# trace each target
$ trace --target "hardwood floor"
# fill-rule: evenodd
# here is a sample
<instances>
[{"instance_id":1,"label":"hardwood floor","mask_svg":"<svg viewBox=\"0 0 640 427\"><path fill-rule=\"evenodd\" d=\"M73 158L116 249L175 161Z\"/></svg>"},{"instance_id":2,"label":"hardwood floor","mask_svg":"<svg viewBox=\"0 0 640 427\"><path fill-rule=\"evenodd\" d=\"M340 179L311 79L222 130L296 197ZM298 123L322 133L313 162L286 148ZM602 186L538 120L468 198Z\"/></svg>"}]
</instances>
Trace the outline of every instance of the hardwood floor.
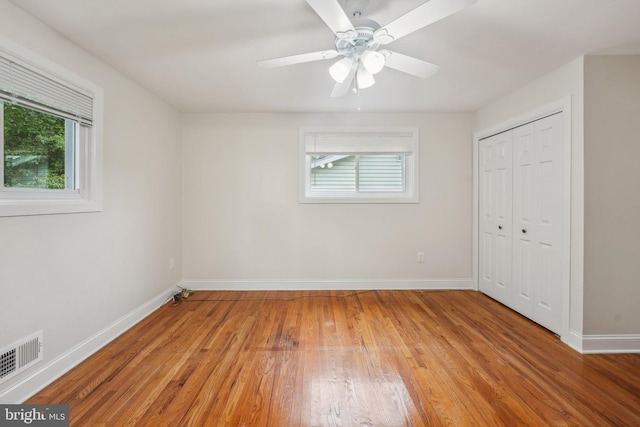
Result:
<instances>
[{"instance_id":1,"label":"hardwood floor","mask_svg":"<svg viewBox=\"0 0 640 427\"><path fill-rule=\"evenodd\" d=\"M69 403L72 426L203 426L207 425L258 426L495 426L534 425L625 426L640 425L640 354L582 355L569 348L551 333L475 291L328 291L324 292L198 292L178 306L164 306L69 373L30 399L28 403Z\"/></svg>"}]
</instances>

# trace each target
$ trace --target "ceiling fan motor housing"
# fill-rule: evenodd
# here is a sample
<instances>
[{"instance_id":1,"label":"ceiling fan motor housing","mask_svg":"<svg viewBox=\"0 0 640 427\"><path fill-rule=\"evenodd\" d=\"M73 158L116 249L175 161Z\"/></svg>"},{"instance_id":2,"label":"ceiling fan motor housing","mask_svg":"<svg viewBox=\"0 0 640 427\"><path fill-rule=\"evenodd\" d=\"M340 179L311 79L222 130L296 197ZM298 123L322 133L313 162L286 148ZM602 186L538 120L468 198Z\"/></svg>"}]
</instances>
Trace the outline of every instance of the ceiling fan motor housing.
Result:
<instances>
[{"instance_id":1,"label":"ceiling fan motor housing","mask_svg":"<svg viewBox=\"0 0 640 427\"><path fill-rule=\"evenodd\" d=\"M356 33L355 38L350 38L338 37L335 42L338 53L348 58L357 58L363 53L368 50L375 50L381 45L374 40L374 33L380 26L377 22L367 19L352 20Z\"/></svg>"}]
</instances>

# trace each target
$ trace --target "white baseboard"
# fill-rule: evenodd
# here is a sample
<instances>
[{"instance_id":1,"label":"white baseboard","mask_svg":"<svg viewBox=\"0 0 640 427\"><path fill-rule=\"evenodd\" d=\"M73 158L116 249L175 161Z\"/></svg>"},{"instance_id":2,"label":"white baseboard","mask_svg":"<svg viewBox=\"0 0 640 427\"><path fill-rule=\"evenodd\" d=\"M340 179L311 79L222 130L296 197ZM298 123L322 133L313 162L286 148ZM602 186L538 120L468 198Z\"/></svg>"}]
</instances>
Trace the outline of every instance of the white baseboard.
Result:
<instances>
[{"instance_id":1,"label":"white baseboard","mask_svg":"<svg viewBox=\"0 0 640 427\"><path fill-rule=\"evenodd\" d=\"M562 336L562 341L577 351L583 354L623 353L640 353L640 335L625 334L623 335L583 335L571 330L567 336Z\"/></svg>"},{"instance_id":2,"label":"white baseboard","mask_svg":"<svg viewBox=\"0 0 640 427\"><path fill-rule=\"evenodd\" d=\"M472 279L425 279L409 280L405 279L395 280L334 280L270 281L204 280L184 280L181 286L193 290L234 291L269 291L292 290L411 290L474 290Z\"/></svg>"},{"instance_id":3,"label":"white baseboard","mask_svg":"<svg viewBox=\"0 0 640 427\"><path fill-rule=\"evenodd\" d=\"M5 390L0 390L0 404L14 404L23 402L73 368L156 310L170 299L171 295L176 291L176 286L173 286L132 311L97 333L80 343L25 377Z\"/></svg>"},{"instance_id":4,"label":"white baseboard","mask_svg":"<svg viewBox=\"0 0 640 427\"><path fill-rule=\"evenodd\" d=\"M626 335L582 335L582 353L588 354L593 353L640 353L640 335L624 334Z\"/></svg>"},{"instance_id":5,"label":"white baseboard","mask_svg":"<svg viewBox=\"0 0 640 427\"><path fill-rule=\"evenodd\" d=\"M569 333L561 336L561 340L566 344L578 352L583 353L583 344L582 335L574 331L569 331Z\"/></svg>"}]
</instances>

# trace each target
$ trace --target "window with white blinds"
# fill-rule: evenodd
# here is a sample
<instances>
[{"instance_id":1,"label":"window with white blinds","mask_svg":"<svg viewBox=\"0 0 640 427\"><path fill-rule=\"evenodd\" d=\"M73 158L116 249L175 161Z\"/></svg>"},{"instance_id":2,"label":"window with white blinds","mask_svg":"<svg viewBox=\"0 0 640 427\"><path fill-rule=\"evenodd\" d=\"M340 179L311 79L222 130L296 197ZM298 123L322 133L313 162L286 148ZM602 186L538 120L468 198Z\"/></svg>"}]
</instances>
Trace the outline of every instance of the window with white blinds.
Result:
<instances>
[{"instance_id":1,"label":"window with white blinds","mask_svg":"<svg viewBox=\"0 0 640 427\"><path fill-rule=\"evenodd\" d=\"M406 129L300 129L300 203L397 203L418 202L418 130L414 128Z\"/></svg>"},{"instance_id":2,"label":"window with white blinds","mask_svg":"<svg viewBox=\"0 0 640 427\"><path fill-rule=\"evenodd\" d=\"M13 216L97 211L101 209L101 114L103 102L103 91L98 86L81 78L7 39L0 39L0 155L3 160L0 164L0 216Z\"/></svg>"}]
</instances>

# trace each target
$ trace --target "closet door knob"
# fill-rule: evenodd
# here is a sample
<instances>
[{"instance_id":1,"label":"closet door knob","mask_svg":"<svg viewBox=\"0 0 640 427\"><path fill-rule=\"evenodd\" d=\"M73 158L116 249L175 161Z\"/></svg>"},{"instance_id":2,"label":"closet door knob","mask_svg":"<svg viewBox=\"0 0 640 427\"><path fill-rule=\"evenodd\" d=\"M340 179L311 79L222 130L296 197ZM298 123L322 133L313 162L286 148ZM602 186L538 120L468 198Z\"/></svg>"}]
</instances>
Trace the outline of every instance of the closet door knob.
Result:
<instances>
[{"instance_id":1,"label":"closet door knob","mask_svg":"<svg viewBox=\"0 0 640 427\"><path fill-rule=\"evenodd\" d=\"M502 226L500 224L498 227L499 230L502 230Z\"/></svg>"},{"instance_id":2,"label":"closet door knob","mask_svg":"<svg viewBox=\"0 0 640 427\"><path fill-rule=\"evenodd\" d=\"M527 230L526 229L522 229L522 233L525 234L527 233Z\"/></svg>"}]
</instances>

